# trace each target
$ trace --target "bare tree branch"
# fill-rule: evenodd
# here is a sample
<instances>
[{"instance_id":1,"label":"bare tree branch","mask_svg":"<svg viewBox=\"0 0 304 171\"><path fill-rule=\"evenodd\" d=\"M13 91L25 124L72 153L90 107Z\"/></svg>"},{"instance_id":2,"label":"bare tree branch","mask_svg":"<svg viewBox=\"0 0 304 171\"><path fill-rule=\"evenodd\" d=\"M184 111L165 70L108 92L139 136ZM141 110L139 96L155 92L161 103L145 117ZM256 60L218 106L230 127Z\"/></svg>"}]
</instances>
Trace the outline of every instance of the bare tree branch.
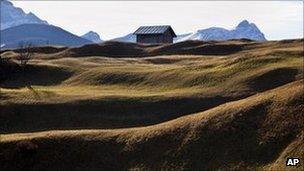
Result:
<instances>
[{"instance_id":1,"label":"bare tree branch","mask_svg":"<svg viewBox=\"0 0 304 171\"><path fill-rule=\"evenodd\" d=\"M20 61L20 65L21 67L25 67L27 64L30 59L31 61L32 55L33 57L33 52L31 51L32 45L30 42L20 42L19 45L19 50L17 51L18 55L17 60Z\"/></svg>"}]
</instances>

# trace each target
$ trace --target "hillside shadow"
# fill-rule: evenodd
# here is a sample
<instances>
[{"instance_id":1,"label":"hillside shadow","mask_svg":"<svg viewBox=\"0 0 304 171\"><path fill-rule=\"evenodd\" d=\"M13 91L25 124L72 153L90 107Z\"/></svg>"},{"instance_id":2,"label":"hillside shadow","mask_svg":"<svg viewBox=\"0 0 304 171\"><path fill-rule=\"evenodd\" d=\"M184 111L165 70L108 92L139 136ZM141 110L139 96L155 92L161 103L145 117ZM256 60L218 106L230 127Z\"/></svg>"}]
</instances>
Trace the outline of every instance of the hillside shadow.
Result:
<instances>
[{"instance_id":1,"label":"hillside shadow","mask_svg":"<svg viewBox=\"0 0 304 171\"><path fill-rule=\"evenodd\" d=\"M155 101L138 99L126 99L86 100L73 103L55 104L18 104L4 106L0 115L3 120L0 129L2 133L17 132L24 132L57 129L77 129L100 128L120 128L142 126L155 124L177 118L181 116L206 110L224 103L235 99L219 96L206 98L175 98ZM27 117L29 113L32 117Z\"/></svg>"},{"instance_id":2,"label":"hillside shadow","mask_svg":"<svg viewBox=\"0 0 304 171\"><path fill-rule=\"evenodd\" d=\"M60 84L63 81L67 79L71 76L72 76L72 72L55 67L38 65L27 65L24 71L23 72L20 68L12 74L5 80L1 82L0 86L4 88L9 88L13 89L18 88L27 87L31 85L35 85L44 86Z\"/></svg>"},{"instance_id":3,"label":"hillside shadow","mask_svg":"<svg viewBox=\"0 0 304 171\"><path fill-rule=\"evenodd\" d=\"M266 72L260 75L258 75L253 78L249 80L247 84L248 84L250 88L258 92L260 92L274 88L296 80L296 77L299 71L297 70L299 69L291 68L278 68Z\"/></svg>"}]
</instances>

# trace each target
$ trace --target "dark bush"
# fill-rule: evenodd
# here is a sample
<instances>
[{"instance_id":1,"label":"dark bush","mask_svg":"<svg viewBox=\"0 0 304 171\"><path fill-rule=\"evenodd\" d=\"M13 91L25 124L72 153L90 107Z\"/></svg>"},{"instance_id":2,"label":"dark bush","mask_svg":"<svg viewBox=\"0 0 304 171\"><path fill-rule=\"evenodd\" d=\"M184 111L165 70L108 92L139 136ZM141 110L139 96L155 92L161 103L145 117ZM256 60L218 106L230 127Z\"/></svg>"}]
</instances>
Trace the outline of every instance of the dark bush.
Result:
<instances>
[{"instance_id":1,"label":"dark bush","mask_svg":"<svg viewBox=\"0 0 304 171\"><path fill-rule=\"evenodd\" d=\"M24 157L28 158L29 157L33 157L37 152L38 146L30 141L22 141L18 143L17 142L16 151L20 157Z\"/></svg>"},{"instance_id":2,"label":"dark bush","mask_svg":"<svg viewBox=\"0 0 304 171\"><path fill-rule=\"evenodd\" d=\"M36 155L38 151L38 145L37 145L30 141L21 141L16 144L14 159L14 160L16 163L16 167L25 169L26 168L32 168L34 165L36 161Z\"/></svg>"}]
</instances>

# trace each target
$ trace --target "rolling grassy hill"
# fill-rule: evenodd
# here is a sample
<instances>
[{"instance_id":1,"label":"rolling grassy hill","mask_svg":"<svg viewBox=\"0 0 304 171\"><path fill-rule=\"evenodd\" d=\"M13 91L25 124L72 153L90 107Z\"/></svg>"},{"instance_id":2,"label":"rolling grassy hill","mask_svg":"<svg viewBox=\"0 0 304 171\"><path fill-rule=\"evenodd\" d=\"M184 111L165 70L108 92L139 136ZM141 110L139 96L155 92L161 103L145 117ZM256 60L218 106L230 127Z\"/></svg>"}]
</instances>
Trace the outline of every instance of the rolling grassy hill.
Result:
<instances>
[{"instance_id":1,"label":"rolling grassy hill","mask_svg":"<svg viewBox=\"0 0 304 171\"><path fill-rule=\"evenodd\" d=\"M276 41L260 43L243 40L235 40L224 42L202 42L194 41L168 45L155 45L151 46L128 43L108 42L98 45L88 45L78 48L60 48L52 47L34 48L35 56L26 69L26 74L17 73L1 83L0 108L0 130L2 134L0 141L0 168L9 169L18 167L40 169L44 168L57 169L69 169L73 168L84 169L103 168L109 170L122 169L157 170L166 169L171 170L266 169L278 170L285 169L285 156L304 156L303 147L304 108L303 103L303 40ZM1 55L14 59L17 51L3 51ZM32 146L33 150L23 150L22 143Z\"/></svg>"}]
</instances>

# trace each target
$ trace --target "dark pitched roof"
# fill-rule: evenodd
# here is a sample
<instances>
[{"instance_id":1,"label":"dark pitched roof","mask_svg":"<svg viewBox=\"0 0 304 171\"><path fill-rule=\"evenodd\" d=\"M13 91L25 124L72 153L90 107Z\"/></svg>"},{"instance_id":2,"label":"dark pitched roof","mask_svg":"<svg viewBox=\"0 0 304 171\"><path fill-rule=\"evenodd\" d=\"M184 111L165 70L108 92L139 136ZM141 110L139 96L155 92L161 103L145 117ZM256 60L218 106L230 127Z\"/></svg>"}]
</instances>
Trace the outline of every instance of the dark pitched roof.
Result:
<instances>
[{"instance_id":1,"label":"dark pitched roof","mask_svg":"<svg viewBox=\"0 0 304 171\"><path fill-rule=\"evenodd\" d=\"M166 25L164 26L142 26L137 29L133 34L137 35L146 34L162 34L168 30L169 29L171 33L174 36L172 37L176 37L176 35L171 27L172 26Z\"/></svg>"}]
</instances>

